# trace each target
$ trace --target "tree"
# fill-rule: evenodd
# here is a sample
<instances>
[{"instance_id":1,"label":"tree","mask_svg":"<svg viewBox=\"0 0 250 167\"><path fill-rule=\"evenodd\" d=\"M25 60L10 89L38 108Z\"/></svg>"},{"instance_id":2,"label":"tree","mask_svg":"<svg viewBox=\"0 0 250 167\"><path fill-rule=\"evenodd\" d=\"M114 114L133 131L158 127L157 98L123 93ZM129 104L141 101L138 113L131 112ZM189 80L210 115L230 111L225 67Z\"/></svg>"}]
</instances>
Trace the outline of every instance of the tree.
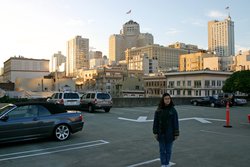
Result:
<instances>
[{"instance_id":1,"label":"tree","mask_svg":"<svg viewBox=\"0 0 250 167\"><path fill-rule=\"evenodd\" d=\"M244 93L250 94L250 70L246 70L242 71L238 71L233 73L225 82L225 84L222 89L224 92L233 93L238 91Z\"/></svg>"}]
</instances>

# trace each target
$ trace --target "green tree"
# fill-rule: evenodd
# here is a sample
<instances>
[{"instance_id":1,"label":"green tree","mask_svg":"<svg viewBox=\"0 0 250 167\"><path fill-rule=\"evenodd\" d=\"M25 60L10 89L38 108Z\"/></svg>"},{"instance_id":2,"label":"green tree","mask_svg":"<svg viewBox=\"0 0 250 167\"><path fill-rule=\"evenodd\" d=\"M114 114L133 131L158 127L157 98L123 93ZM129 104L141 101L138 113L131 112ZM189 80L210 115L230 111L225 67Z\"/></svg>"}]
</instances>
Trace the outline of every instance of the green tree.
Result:
<instances>
[{"instance_id":1,"label":"green tree","mask_svg":"<svg viewBox=\"0 0 250 167\"><path fill-rule=\"evenodd\" d=\"M226 80L224 85L222 89L224 92L233 93L238 91L244 93L250 94L250 70L246 70L242 71L239 71L235 72Z\"/></svg>"}]
</instances>

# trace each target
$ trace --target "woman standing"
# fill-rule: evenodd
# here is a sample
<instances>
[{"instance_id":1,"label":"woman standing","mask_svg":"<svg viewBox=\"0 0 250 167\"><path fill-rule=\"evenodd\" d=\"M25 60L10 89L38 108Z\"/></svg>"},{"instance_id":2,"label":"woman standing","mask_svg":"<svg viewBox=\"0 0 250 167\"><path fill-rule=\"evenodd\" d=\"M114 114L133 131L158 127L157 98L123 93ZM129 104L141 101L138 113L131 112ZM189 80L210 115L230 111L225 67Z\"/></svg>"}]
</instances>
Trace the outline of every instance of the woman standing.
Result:
<instances>
[{"instance_id":1,"label":"woman standing","mask_svg":"<svg viewBox=\"0 0 250 167\"><path fill-rule=\"evenodd\" d=\"M169 164L170 160L172 151L173 141L176 140L179 135L179 128L178 115L173 103L171 96L167 93L164 93L161 99L157 109L155 112L154 118L153 129L153 133L156 139L159 143L160 153L160 158L162 167L168 167L171 165Z\"/></svg>"}]
</instances>

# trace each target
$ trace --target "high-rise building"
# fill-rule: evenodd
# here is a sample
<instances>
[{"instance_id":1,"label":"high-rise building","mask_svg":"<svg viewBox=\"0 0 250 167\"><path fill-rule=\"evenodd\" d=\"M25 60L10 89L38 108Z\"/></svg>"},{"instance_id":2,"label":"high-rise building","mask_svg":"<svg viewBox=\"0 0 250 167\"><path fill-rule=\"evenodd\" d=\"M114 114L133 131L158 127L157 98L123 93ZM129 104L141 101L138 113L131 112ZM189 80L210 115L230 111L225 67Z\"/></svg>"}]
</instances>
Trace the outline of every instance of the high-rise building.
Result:
<instances>
[{"instance_id":1,"label":"high-rise building","mask_svg":"<svg viewBox=\"0 0 250 167\"><path fill-rule=\"evenodd\" d=\"M231 56L235 54L234 32L234 22L232 21L230 16L228 16L228 18L223 21L213 20L215 21L209 21L208 24L208 50L215 53L220 56Z\"/></svg>"},{"instance_id":2,"label":"high-rise building","mask_svg":"<svg viewBox=\"0 0 250 167\"><path fill-rule=\"evenodd\" d=\"M65 66L66 58L64 55L62 55L61 51L58 51L58 53L56 53L52 56L51 61L51 67L50 71L52 72L56 72L57 71L62 72L60 67L64 64ZM65 68L64 69L65 71Z\"/></svg>"},{"instance_id":3,"label":"high-rise building","mask_svg":"<svg viewBox=\"0 0 250 167\"><path fill-rule=\"evenodd\" d=\"M138 23L133 21L134 20L130 20L123 25L123 29L120 32L120 34L115 34L110 36L109 41L109 58L111 63L116 63L121 60L125 60L125 50L129 48L136 47L140 47L148 45L152 45L154 43L153 40L153 35L148 33L140 33L140 27Z\"/></svg>"},{"instance_id":4,"label":"high-rise building","mask_svg":"<svg viewBox=\"0 0 250 167\"><path fill-rule=\"evenodd\" d=\"M72 39L67 42L67 49L66 68L66 76L75 77L77 74L77 70L83 68L88 68L89 66L88 58L89 56L89 39L85 38L83 38L80 36L76 36L76 37Z\"/></svg>"}]
</instances>

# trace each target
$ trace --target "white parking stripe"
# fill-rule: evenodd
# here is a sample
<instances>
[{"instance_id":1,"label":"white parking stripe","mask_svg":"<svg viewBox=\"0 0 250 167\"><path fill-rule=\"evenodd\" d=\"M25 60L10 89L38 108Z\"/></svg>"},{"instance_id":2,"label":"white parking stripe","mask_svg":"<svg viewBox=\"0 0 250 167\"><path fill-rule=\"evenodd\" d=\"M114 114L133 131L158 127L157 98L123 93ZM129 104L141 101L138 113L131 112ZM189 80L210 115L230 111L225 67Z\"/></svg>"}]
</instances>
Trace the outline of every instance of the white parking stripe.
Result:
<instances>
[{"instance_id":1,"label":"white parking stripe","mask_svg":"<svg viewBox=\"0 0 250 167\"><path fill-rule=\"evenodd\" d=\"M95 140L97 141L93 141L87 142L79 143L68 145L61 146L48 148L43 149L33 150L21 152L12 153L0 155L0 157L7 157L5 158L1 158L0 161L0 162L3 161L17 159L31 157L41 155L52 154L54 153L67 151L79 149L91 147L106 144L110 143L109 142L102 140ZM64 148L66 147L71 147L69 148ZM53 151L48 151L48 150L52 150ZM39 153L34 153L37 152ZM12 156L15 155L17 156ZM10 157L11 156L13 157Z\"/></svg>"},{"instance_id":2,"label":"white parking stripe","mask_svg":"<svg viewBox=\"0 0 250 167\"><path fill-rule=\"evenodd\" d=\"M149 164L156 161L160 161L160 158L156 158L158 159L155 159L143 162L132 165L126 167L134 167L141 166L147 164ZM176 164L172 162L171 163L170 161L170 166L172 166Z\"/></svg>"}]
</instances>

